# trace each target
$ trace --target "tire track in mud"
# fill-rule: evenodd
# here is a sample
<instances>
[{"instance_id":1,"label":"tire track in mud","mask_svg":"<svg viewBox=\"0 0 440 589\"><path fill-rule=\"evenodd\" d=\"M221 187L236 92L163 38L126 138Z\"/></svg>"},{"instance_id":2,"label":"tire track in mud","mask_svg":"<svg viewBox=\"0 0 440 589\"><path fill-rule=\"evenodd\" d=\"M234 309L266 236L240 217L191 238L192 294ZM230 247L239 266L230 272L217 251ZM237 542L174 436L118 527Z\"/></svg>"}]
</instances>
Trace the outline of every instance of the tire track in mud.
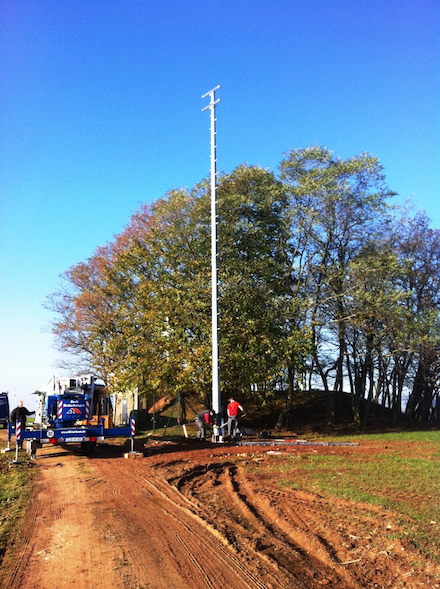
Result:
<instances>
[{"instance_id":1,"label":"tire track in mud","mask_svg":"<svg viewBox=\"0 0 440 589\"><path fill-rule=\"evenodd\" d=\"M389 554L394 554L394 558L388 558L388 553L380 536L384 533L388 523L392 520L392 513L376 505L362 504L354 504L347 500L334 498L330 500L323 497L302 491L279 491L265 488L258 490L260 504L269 506L269 510L279 515L281 521L299 525L310 530L311 535L324 544L331 557L343 567L349 566L354 580L360 587L382 586L384 576L382 571L383 565L381 555L387 557L386 576L390 587L413 587L410 578L407 582L401 578L413 576L414 570L406 565L401 557L404 549L398 540L389 543Z\"/></svg>"},{"instance_id":2,"label":"tire track in mud","mask_svg":"<svg viewBox=\"0 0 440 589\"><path fill-rule=\"evenodd\" d=\"M239 570L243 582L248 581L247 587L256 587L260 589L266 589L267 585L263 584L258 577L251 573L235 555L235 550L230 551L233 548L227 540L211 525L202 517L196 513L201 511L197 506L187 499L187 502L190 508L180 507L180 513L185 512L190 518L195 519L200 526L210 532L204 539L198 538L199 543L203 546L204 550L203 555L211 554L225 567L231 566L231 560L235 568ZM165 498L170 498L166 491L172 490L167 483L162 483L157 479L147 482L158 491ZM179 522L186 529L189 536L194 533L192 531L179 515L169 515ZM271 583L276 583L277 586L284 587L279 580L271 579ZM190 510L192 506L194 511Z\"/></svg>"},{"instance_id":3,"label":"tire track in mud","mask_svg":"<svg viewBox=\"0 0 440 589\"><path fill-rule=\"evenodd\" d=\"M217 523L206 515L204 506L194 496L192 499L181 493L176 486L170 485L166 479L162 477L155 476L154 478L149 480L143 477L147 482L168 499L172 496L172 502L181 504L181 508L192 518L196 518L200 525L208 530L211 535L210 539L213 544L215 538L215 546L210 546L206 543L206 551L214 551L215 556L225 564L232 559L243 578L248 578L250 582L260 589L267 589L267 587L278 587L288 589L292 587L290 580L281 578L278 570L275 576L272 571L258 571L260 575L263 574L266 580L263 584L258 576L252 573L250 569L255 567L255 561L261 560L265 560L264 555L258 554L253 557L253 567L249 567L249 559L238 558L238 554L242 555L243 552L236 542L232 541L220 531ZM204 468L202 467L196 467L197 474L200 475Z\"/></svg>"},{"instance_id":4,"label":"tire track in mud","mask_svg":"<svg viewBox=\"0 0 440 589\"><path fill-rule=\"evenodd\" d=\"M127 461L113 461L111 467L114 476L116 474L118 489L112 489L114 482L109 485L108 494L120 496L126 505L135 501L136 507L144 513L133 521L129 514L124 516L124 527L119 526L118 533L123 536L126 529L131 527L136 540L136 546L130 551L129 560L139 562L138 553L144 550L149 556L148 568L154 567L160 553L162 557L163 587L170 587L169 575L174 575L175 586L196 588L203 587L219 588L230 587L242 587L246 589L289 589L292 585L282 583L271 575L266 574L267 582L260 581L259 574L255 575L247 562L243 563L220 534L196 513L200 511L195 504L182 495L164 479L153 474L146 476L144 466L134 465L130 469L131 485L128 493L126 484L123 488L120 482L127 473ZM148 583L148 577L138 570L132 573L137 575L137 582ZM147 530L150 542L145 543L144 539ZM123 513L118 513L115 519L121 519ZM107 469L107 465L100 463L100 467ZM176 584L176 573L180 578ZM156 580L155 588L160 586Z\"/></svg>"},{"instance_id":5,"label":"tire track in mud","mask_svg":"<svg viewBox=\"0 0 440 589\"><path fill-rule=\"evenodd\" d=\"M236 465L225 463L214 463L206 466L198 466L180 476L170 478L170 482L183 494L197 503L199 507L207 503L212 504L209 488L210 484L216 491L216 501L222 517L227 523L224 533L233 545L238 545L242 550L264 559L271 568L276 570L276 578L282 577L287 586L297 585L309 588L324 583L328 586L343 586L349 589L357 586L345 569L341 567L331 547L327 546L324 540L316 537L301 521L302 526L297 527L282 519L268 504L262 505L249 485L245 481L244 473L239 472ZM209 516L206 512L204 516L209 520Z\"/></svg>"},{"instance_id":6,"label":"tire track in mud","mask_svg":"<svg viewBox=\"0 0 440 589\"><path fill-rule=\"evenodd\" d=\"M172 455L148 456L135 461L121 458L121 449L116 446L96 452L98 456L87 458L70 455L43 455L39 459L38 489L22 539L21 552L4 589L61 589L65 587L79 589L118 587L122 589L181 589L315 589L324 586L330 589L362 589L376 587L410 588L435 585L417 582L399 558L399 553L385 554L380 538L389 516L384 510L364 509L359 513L347 502L339 504L310 493L282 490L269 480L267 486L245 469L249 463L234 461L213 450L193 452L174 450ZM374 525L385 516L371 541L372 519ZM61 541L67 534L69 543Z\"/></svg>"},{"instance_id":7,"label":"tire track in mud","mask_svg":"<svg viewBox=\"0 0 440 589\"><path fill-rule=\"evenodd\" d=\"M2 585L2 589L60 589L74 585L78 588L93 587L99 589L106 589L115 585L115 576L100 565L112 554L102 539L96 536L90 522L89 512L91 507L84 480L84 475L79 472L80 463L77 457L67 453L62 457L63 463L59 462L60 451L52 450L53 454L40 452L39 470L34 503L22 534L19 551L14 552L15 564L8 581Z\"/></svg>"},{"instance_id":8,"label":"tire track in mud","mask_svg":"<svg viewBox=\"0 0 440 589\"><path fill-rule=\"evenodd\" d=\"M263 495L257 494L247 480L241 468L237 466L237 473L242 481L238 484L236 474L230 471L230 480L235 492L234 496L240 499L243 503L262 524L266 528L275 534L277 529L284 535L283 540L293 544L293 547L298 547L301 551L311 555L325 566L336 567L341 564L341 560L338 556L336 548L315 531L304 520L299 513L298 509L289 509L289 518L283 517L282 510L275 510ZM348 587L350 587L350 580L344 569L339 569L339 574L344 577ZM254 506L258 505L258 509Z\"/></svg>"},{"instance_id":9,"label":"tire track in mud","mask_svg":"<svg viewBox=\"0 0 440 589\"><path fill-rule=\"evenodd\" d=\"M264 508L245 478L238 483L235 464L214 463L188 467L188 461L175 460L165 461L154 464L155 476L150 473L145 479L175 503L184 507L206 527L214 537L221 540L222 549L227 548L228 554L236 554L245 572L254 571L254 579L264 575L264 587L315 587L325 584L329 587L342 587L346 588L368 586L359 583L345 568L346 563L339 559L333 547L322 537L311 532L309 527L299 518L299 525L284 520L268 503ZM221 506L222 501L213 502L213 497L220 488L222 497L227 496L228 510ZM146 461L139 461L136 474L142 475ZM236 510L230 508L233 503Z\"/></svg>"},{"instance_id":10,"label":"tire track in mud","mask_svg":"<svg viewBox=\"0 0 440 589\"><path fill-rule=\"evenodd\" d=\"M392 513L379 506L361 505L338 499L326 499L317 495L300 491L278 491L276 486L266 488L263 482L245 471L240 463L219 461L211 454L209 464L176 467L167 475L169 482L200 506L205 505L209 517L210 507L216 504L221 519L225 522L223 530L232 543L237 543L248 553L263 551L270 562L292 578L292 586L303 586L309 589L323 585L340 589L355 588L387 587L413 589L417 587L437 587L438 567L427 565L425 575L413 569L411 555L411 547L389 537L387 530L395 526ZM154 466L161 472L166 472L166 462ZM212 496L216 493L215 502Z\"/></svg>"}]
</instances>

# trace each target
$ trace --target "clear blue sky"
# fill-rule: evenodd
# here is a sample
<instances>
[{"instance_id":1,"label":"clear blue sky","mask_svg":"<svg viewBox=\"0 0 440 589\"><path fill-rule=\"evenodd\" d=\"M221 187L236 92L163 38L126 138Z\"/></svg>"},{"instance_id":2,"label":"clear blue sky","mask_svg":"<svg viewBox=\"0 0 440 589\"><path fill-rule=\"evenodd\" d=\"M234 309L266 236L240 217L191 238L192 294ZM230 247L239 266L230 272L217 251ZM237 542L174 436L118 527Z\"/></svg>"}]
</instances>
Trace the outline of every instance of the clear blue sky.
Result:
<instances>
[{"instance_id":1,"label":"clear blue sky","mask_svg":"<svg viewBox=\"0 0 440 589\"><path fill-rule=\"evenodd\" d=\"M228 173L243 161L276 170L285 150L319 143L344 158L366 151L380 158L390 187L399 193L399 201L411 196L417 208L426 210L436 228L440 228L439 188L440 182L440 3L433 0L0 0L0 389L32 403L30 393L55 375L63 376L56 364L58 356L46 327L51 317L42 307L46 297L60 286L59 275L120 233L139 204L156 200L172 187L192 186L209 174L209 115L201 96L219 83L217 118L218 168Z\"/></svg>"}]
</instances>

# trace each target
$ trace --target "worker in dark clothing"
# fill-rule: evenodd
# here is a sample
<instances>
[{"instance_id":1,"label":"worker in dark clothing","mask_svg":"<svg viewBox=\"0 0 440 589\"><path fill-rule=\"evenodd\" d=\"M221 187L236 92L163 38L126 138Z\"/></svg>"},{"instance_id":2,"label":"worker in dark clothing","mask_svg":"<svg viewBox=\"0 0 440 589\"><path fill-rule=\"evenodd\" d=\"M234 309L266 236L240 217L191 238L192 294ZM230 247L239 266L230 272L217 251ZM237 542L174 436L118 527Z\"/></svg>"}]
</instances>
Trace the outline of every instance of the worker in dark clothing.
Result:
<instances>
[{"instance_id":1,"label":"worker in dark clothing","mask_svg":"<svg viewBox=\"0 0 440 589\"><path fill-rule=\"evenodd\" d=\"M35 414L35 411L28 411L26 407L24 407L23 401L19 401L17 406L11 413L11 421L16 428L16 422L19 421L21 422L21 430L24 431L26 423L27 416ZM19 441L19 448L22 448L23 444L23 440L21 438Z\"/></svg>"},{"instance_id":2,"label":"worker in dark clothing","mask_svg":"<svg viewBox=\"0 0 440 589\"><path fill-rule=\"evenodd\" d=\"M204 440L206 436L206 426L215 423L215 412L212 410L206 410L201 412L196 416L195 421L198 428L198 432L195 438L199 440Z\"/></svg>"}]
</instances>

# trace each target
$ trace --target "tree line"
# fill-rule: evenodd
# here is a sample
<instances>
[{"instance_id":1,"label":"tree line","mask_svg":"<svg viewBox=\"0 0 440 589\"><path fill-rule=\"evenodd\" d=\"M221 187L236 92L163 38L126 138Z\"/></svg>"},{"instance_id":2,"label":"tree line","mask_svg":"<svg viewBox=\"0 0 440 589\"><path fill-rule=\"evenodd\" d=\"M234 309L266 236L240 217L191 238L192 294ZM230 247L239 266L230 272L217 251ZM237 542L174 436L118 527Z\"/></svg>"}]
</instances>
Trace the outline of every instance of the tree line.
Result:
<instances>
[{"instance_id":1,"label":"tree line","mask_svg":"<svg viewBox=\"0 0 440 589\"><path fill-rule=\"evenodd\" d=\"M354 424L367 425L370 407L376 403L392 411L397 420L403 413L416 420L438 422L439 373L440 231L432 228L425 212L411 213L391 203L395 193L386 186L383 168L377 158L365 153L343 160L324 147L315 146L286 152L276 174L256 166L241 165L230 174L219 174L217 191L218 215L219 328L221 389L224 399L232 393L264 404L273 397L285 397L284 421L287 426L292 418L292 403L298 390L322 389L327 395L327 425L337 420L338 397L345 391L351 395ZM210 186L207 180L190 189L174 189L152 204L144 204L131 218L124 231L88 259L65 271L60 289L49 297L48 306L54 313L53 332L70 368L93 371L117 390L137 388L142 396L175 394L192 395L208 404L211 392L211 335Z\"/></svg>"}]
</instances>

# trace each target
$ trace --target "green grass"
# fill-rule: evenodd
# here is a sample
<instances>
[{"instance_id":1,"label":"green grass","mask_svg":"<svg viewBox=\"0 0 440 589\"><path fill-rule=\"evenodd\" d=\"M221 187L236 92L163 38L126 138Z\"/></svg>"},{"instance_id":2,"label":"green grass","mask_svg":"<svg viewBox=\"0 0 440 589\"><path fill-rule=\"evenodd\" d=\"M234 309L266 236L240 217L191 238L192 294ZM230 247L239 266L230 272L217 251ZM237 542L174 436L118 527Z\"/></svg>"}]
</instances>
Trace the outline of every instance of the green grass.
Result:
<instances>
[{"instance_id":1,"label":"green grass","mask_svg":"<svg viewBox=\"0 0 440 589\"><path fill-rule=\"evenodd\" d=\"M15 459L15 451L8 454L0 454L0 563L2 562L7 548L13 544L19 536L19 532L21 521L26 515L26 511L32 492L32 485L33 477L35 472L33 468L29 468L27 460L23 465L17 465L12 468L9 467L9 462ZM20 452L19 459L25 461L24 453Z\"/></svg>"},{"instance_id":2,"label":"green grass","mask_svg":"<svg viewBox=\"0 0 440 589\"><path fill-rule=\"evenodd\" d=\"M440 438L440 431L438 430L433 431L426 430L422 431L415 431L401 432L401 431L376 434L363 434L339 436L332 438L335 441L341 441L360 442L364 441L393 442L405 443L412 442L421 442L435 445L439 450Z\"/></svg>"},{"instance_id":3,"label":"green grass","mask_svg":"<svg viewBox=\"0 0 440 589\"><path fill-rule=\"evenodd\" d=\"M309 453L305 460L297 455L280 456L278 460L257 467L278 475L280 486L311 491L327 497L340 498L355 502L377 505L387 509L394 513L402 537L410 535L412 543L426 554L440 563L440 542L438 531L440 524L440 432L425 432L397 433L362 436L351 436L340 440L356 442L369 447L367 452L346 452L342 457L339 453L324 455Z\"/></svg>"}]
</instances>

